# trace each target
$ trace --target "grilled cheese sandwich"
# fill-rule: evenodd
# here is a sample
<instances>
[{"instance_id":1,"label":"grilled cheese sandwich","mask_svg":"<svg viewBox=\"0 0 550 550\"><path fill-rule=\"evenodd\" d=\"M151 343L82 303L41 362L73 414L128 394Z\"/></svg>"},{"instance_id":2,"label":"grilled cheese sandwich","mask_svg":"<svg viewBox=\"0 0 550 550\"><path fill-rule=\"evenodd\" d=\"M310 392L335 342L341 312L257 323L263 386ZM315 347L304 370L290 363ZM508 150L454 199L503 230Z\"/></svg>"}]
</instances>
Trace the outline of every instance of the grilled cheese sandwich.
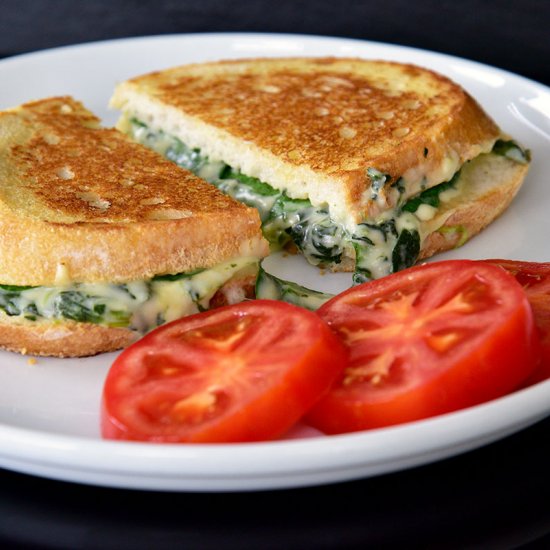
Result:
<instances>
[{"instance_id":1,"label":"grilled cheese sandwich","mask_svg":"<svg viewBox=\"0 0 550 550\"><path fill-rule=\"evenodd\" d=\"M239 60L188 65L140 76L117 85L110 104L123 112L117 127L136 140L190 170L233 197L259 210L264 234L273 247L297 247L311 263L337 271L354 271L355 282L380 277L411 265L438 252L461 245L506 210L525 177L530 159L527 151L511 140L459 85L440 75L421 67L391 62L341 58L283 58Z\"/></svg>"},{"instance_id":2,"label":"grilled cheese sandwich","mask_svg":"<svg viewBox=\"0 0 550 550\"><path fill-rule=\"evenodd\" d=\"M260 261L270 251L261 233L258 213L225 195L212 186L131 140L116 130L101 127L99 119L71 97L56 97L30 103L0 113L0 347L38 355L83 356L122 348L156 325L217 305L239 301L251 295Z\"/></svg>"}]
</instances>

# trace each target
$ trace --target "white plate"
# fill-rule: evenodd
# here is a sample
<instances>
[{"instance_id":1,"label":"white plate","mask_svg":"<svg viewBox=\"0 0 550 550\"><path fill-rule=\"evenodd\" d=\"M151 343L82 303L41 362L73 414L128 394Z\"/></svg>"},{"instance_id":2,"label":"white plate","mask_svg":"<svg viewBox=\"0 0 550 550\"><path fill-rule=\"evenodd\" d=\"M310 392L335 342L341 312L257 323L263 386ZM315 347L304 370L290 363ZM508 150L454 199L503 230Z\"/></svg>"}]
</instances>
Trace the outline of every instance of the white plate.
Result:
<instances>
[{"instance_id":1,"label":"white plate","mask_svg":"<svg viewBox=\"0 0 550 550\"><path fill-rule=\"evenodd\" d=\"M205 491L233 490L238 491L305 486L366 477L423 464L487 444L532 424L550 413L550 381L483 405L420 422L361 433L327 437L300 427L285 441L254 444L222 445L159 445L102 441L99 436L98 419L99 401L104 377L116 354L76 360L39 359L31 365L26 357L0 352L0 467L52 478L107 486L143 489ZM186 62L241 57L270 56L355 56L406 61L429 67L449 76L469 90L505 130L531 149L534 160L528 179L509 211L470 243L438 258L505 258L539 261L550 260L547 241L550 230L548 175L550 171L550 90L539 84L497 69L448 56L403 47L343 39L289 35L209 34L124 39L63 48L10 58L0 62L0 109L52 95L72 94L104 119L105 124L113 124L117 115L106 108L115 83L128 77ZM276 274L331 293L345 288L350 283L349 275L320 275L297 257L267 264Z\"/></svg>"}]
</instances>

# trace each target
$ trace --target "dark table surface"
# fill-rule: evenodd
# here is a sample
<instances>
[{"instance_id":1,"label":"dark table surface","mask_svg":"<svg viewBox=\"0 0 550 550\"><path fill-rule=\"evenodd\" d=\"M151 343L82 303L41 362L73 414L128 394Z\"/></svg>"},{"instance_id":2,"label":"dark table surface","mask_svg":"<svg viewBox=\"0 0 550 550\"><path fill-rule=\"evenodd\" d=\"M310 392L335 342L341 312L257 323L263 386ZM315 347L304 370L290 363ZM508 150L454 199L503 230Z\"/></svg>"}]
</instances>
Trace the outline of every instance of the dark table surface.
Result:
<instances>
[{"instance_id":1,"label":"dark table surface","mask_svg":"<svg viewBox=\"0 0 550 550\"><path fill-rule=\"evenodd\" d=\"M467 549L550 548L550 519L549 418L524 431L478 450L418 468L363 480L302 489L240 493L160 493L101 488L41 479L0 470L0 542L23 548L109 549L283 549L382 548Z\"/></svg>"},{"instance_id":2,"label":"dark table surface","mask_svg":"<svg viewBox=\"0 0 550 550\"><path fill-rule=\"evenodd\" d=\"M242 549L415 548L550 548L550 418L519 433L469 453L413 469L357 481L300 489L243 493L164 493L110 489L53 481L0 470L0 547L89 549L130 548ZM386 0L381 2L324 1L247 1L231 3L222 0L138 2L134 1L2 0L0 7L0 56L92 40L162 33L243 31L288 32L352 37L409 45L457 55L513 71L548 85L550 81L550 2L529 0L523 2L421 1Z\"/></svg>"}]
</instances>

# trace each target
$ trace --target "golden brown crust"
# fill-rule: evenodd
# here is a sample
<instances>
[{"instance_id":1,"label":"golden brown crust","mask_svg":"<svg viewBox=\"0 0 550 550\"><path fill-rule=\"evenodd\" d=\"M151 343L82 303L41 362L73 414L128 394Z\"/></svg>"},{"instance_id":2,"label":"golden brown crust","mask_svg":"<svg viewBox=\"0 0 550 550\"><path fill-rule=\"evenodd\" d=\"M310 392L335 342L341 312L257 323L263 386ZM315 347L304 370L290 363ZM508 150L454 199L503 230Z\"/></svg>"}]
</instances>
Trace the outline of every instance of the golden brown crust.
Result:
<instances>
[{"instance_id":1,"label":"golden brown crust","mask_svg":"<svg viewBox=\"0 0 550 550\"><path fill-rule=\"evenodd\" d=\"M99 127L97 118L69 96L33 102L0 114L0 283L19 285L53 285L61 274L77 282L118 282L149 278L156 274L173 273L208 267L237 256L262 256L268 253L267 246L261 235L258 212L227 197L210 185L151 151L132 142L118 131Z\"/></svg>"},{"instance_id":2,"label":"golden brown crust","mask_svg":"<svg viewBox=\"0 0 550 550\"><path fill-rule=\"evenodd\" d=\"M308 196L316 205L316 197L334 195L331 211L344 210L357 222L388 206L393 206L398 197L390 194L373 201L369 191L371 182L366 173L367 168L375 168L396 178L413 172L420 175L441 171L442 165L452 159L456 166L490 149L500 132L495 124L463 89L443 76L419 67L391 62L341 58L286 58L241 60L183 66L139 77L120 85L115 92L111 105L129 112L139 110L141 102L147 101L147 108L163 106L168 109L166 117L178 121L173 125L185 139L201 133L206 148L213 139L224 143L215 150L229 164L240 159L230 157L242 142L250 149L249 158L236 167L296 196ZM407 180L407 196L419 192L422 177ZM304 181L315 177L323 189L316 194L315 183ZM427 182L429 187L444 180Z\"/></svg>"},{"instance_id":3,"label":"golden brown crust","mask_svg":"<svg viewBox=\"0 0 550 550\"><path fill-rule=\"evenodd\" d=\"M9 351L32 355L62 357L84 357L117 350L127 346L137 339L138 334L128 329L104 327L99 325L71 321L55 322L20 321L14 322L4 315L0 315L0 347Z\"/></svg>"},{"instance_id":4,"label":"golden brown crust","mask_svg":"<svg viewBox=\"0 0 550 550\"><path fill-rule=\"evenodd\" d=\"M150 278L159 274L183 272L212 266L235 257L267 255L267 246L259 234L259 222L245 211L220 212L214 217L205 213L188 218L169 222L149 222L126 224L52 224L32 219L23 220L11 211L5 211L0 203L0 272L2 276L1 284L26 285L54 285L66 277L76 282L125 282Z\"/></svg>"},{"instance_id":5,"label":"golden brown crust","mask_svg":"<svg viewBox=\"0 0 550 550\"><path fill-rule=\"evenodd\" d=\"M244 210L230 199L157 154L134 143L114 129L98 127L97 119L79 103L66 97L41 100L0 114L1 141L0 162L2 183L0 197L5 204L22 215L53 223L129 223L176 218L204 212L213 213L230 210Z\"/></svg>"}]
</instances>

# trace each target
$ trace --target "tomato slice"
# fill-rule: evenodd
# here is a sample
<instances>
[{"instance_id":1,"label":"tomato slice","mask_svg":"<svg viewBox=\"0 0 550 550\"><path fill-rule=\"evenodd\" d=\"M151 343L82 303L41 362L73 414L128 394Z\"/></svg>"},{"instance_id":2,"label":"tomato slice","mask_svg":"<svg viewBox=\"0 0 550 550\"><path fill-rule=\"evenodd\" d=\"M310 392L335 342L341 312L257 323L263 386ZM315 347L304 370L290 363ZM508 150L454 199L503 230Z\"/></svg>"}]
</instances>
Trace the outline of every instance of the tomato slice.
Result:
<instances>
[{"instance_id":1,"label":"tomato slice","mask_svg":"<svg viewBox=\"0 0 550 550\"><path fill-rule=\"evenodd\" d=\"M268 300L256 300L193 315L159 327L122 352L112 365L104 384L101 423L102 434L105 438L162 442L235 442L273 439L285 433L328 389L345 366L347 359L347 350L325 323L314 313L290 304Z\"/></svg>"},{"instance_id":2,"label":"tomato slice","mask_svg":"<svg viewBox=\"0 0 550 550\"><path fill-rule=\"evenodd\" d=\"M338 433L368 429L421 419L477 404L503 395L513 390L532 373L538 360L538 341L531 309L521 288L510 276L496 266L465 260L455 260L421 265L354 287L331 299L318 310L318 314L340 335L350 350L350 362L329 393L317 403L305 418L311 425L327 433Z\"/></svg>"},{"instance_id":3,"label":"tomato slice","mask_svg":"<svg viewBox=\"0 0 550 550\"><path fill-rule=\"evenodd\" d=\"M542 263L513 260L492 259L485 262L501 266L508 272L512 274L523 288L531 305L541 342L541 362L531 377L525 382L527 386L550 378L550 263L546 262Z\"/></svg>"}]
</instances>

